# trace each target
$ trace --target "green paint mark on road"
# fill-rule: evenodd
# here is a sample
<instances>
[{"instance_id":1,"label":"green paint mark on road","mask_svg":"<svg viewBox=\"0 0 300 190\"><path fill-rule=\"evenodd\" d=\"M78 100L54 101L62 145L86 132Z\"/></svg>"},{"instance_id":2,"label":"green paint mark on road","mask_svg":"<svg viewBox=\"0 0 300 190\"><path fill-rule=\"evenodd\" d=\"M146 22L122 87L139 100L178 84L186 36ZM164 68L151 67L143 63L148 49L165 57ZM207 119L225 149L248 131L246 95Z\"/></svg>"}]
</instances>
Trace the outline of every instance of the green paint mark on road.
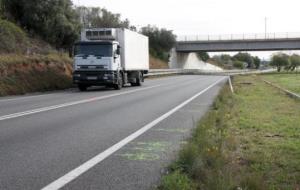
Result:
<instances>
[{"instance_id":1,"label":"green paint mark on road","mask_svg":"<svg viewBox=\"0 0 300 190\"><path fill-rule=\"evenodd\" d=\"M170 145L170 143L166 142L138 142L133 144L135 144L134 150L138 150L152 152L161 152L165 151L166 147Z\"/></svg>"},{"instance_id":2,"label":"green paint mark on road","mask_svg":"<svg viewBox=\"0 0 300 190\"><path fill-rule=\"evenodd\" d=\"M183 129L177 128L173 129L169 129L157 128L159 129L154 129L154 131L164 132L179 133L185 133L189 131L188 129Z\"/></svg>"},{"instance_id":3,"label":"green paint mark on road","mask_svg":"<svg viewBox=\"0 0 300 190\"><path fill-rule=\"evenodd\" d=\"M118 156L120 156L126 159L134 161L153 161L161 159L159 154L165 151L171 144L171 143L163 141L159 142L160 141L151 141L149 142L137 142L129 144L131 145L126 153L122 154L118 154Z\"/></svg>"},{"instance_id":4,"label":"green paint mark on road","mask_svg":"<svg viewBox=\"0 0 300 190\"><path fill-rule=\"evenodd\" d=\"M130 153L122 154L118 155L129 160L136 161L152 161L160 159L160 156L158 154L146 153L141 152L137 153Z\"/></svg>"}]
</instances>

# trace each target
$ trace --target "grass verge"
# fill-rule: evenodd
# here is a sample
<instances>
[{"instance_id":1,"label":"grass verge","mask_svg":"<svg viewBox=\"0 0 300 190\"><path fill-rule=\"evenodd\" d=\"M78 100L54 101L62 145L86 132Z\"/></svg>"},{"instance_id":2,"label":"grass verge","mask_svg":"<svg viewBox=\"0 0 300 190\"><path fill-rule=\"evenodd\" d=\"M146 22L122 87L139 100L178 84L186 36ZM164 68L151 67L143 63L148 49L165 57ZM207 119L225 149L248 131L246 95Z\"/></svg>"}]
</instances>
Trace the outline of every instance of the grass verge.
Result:
<instances>
[{"instance_id":1,"label":"grass verge","mask_svg":"<svg viewBox=\"0 0 300 190\"><path fill-rule=\"evenodd\" d=\"M282 87L295 93L300 94L300 73L295 73L291 74L275 74L263 75L263 78L268 81L278 85Z\"/></svg>"},{"instance_id":2,"label":"grass verge","mask_svg":"<svg viewBox=\"0 0 300 190\"><path fill-rule=\"evenodd\" d=\"M175 190L183 189L187 190L200 189L211 190L209 189L226 190L239 189L256 190L299 189L300 181L300 102L296 100L292 99L273 88L262 82L258 76L236 76L233 81L236 94L232 95L227 85L222 91L216 100L212 108L201 121L193 133L192 137L180 152L177 160L169 168L170 173L163 177L159 190Z\"/></svg>"}]
</instances>

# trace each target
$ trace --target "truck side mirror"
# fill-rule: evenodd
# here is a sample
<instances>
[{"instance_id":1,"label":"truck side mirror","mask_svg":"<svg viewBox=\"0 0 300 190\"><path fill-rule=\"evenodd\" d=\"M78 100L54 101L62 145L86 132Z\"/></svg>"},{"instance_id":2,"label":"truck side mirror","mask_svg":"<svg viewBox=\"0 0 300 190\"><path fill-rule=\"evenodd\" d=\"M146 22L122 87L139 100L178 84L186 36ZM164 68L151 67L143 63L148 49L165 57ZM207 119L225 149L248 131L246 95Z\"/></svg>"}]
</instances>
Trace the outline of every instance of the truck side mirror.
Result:
<instances>
[{"instance_id":1,"label":"truck side mirror","mask_svg":"<svg viewBox=\"0 0 300 190\"><path fill-rule=\"evenodd\" d=\"M116 52L117 55L120 55L121 54L120 50L120 46L118 46Z\"/></svg>"}]
</instances>

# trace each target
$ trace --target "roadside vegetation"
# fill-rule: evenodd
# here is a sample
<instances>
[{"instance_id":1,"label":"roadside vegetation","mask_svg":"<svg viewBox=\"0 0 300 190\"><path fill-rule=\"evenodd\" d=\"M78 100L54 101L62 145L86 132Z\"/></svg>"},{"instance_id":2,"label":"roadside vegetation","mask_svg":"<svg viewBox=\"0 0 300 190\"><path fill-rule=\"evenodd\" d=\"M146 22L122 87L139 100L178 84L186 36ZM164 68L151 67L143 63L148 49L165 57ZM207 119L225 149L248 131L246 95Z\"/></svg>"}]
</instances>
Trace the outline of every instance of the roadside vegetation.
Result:
<instances>
[{"instance_id":1,"label":"roadside vegetation","mask_svg":"<svg viewBox=\"0 0 300 190\"><path fill-rule=\"evenodd\" d=\"M298 75L295 71L294 73L284 73L276 74L264 75L263 78L264 79L277 85L283 88L298 94L300 94L300 72Z\"/></svg>"},{"instance_id":2,"label":"roadside vegetation","mask_svg":"<svg viewBox=\"0 0 300 190\"><path fill-rule=\"evenodd\" d=\"M270 66L272 66L276 68L278 72L281 72L282 70L287 71L292 71L290 72L297 71L297 68L300 67L300 56L296 54L294 54L290 56L284 53L282 53L280 52L273 55L270 64Z\"/></svg>"},{"instance_id":3,"label":"roadside vegetation","mask_svg":"<svg viewBox=\"0 0 300 190\"><path fill-rule=\"evenodd\" d=\"M163 69L168 68L169 51L173 46L175 42L175 36L170 30L158 28L150 25L143 27L139 32L135 26L131 25L129 19L121 19L121 15L113 13L104 8L94 7L74 6L71 0L33 0L29 1L23 0L0 0L0 96L7 95L21 94L30 92L69 88L72 86L71 81L71 76L72 70L71 63L71 59L66 56L67 54L71 55L72 47L75 42L79 40L81 28L104 27L125 28L142 33L148 36L150 41L150 69Z\"/></svg>"},{"instance_id":4,"label":"roadside vegetation","mask_svg":"<svg viewBox=\"0 0 300 190\"><path fill-rule=\"evenodd\" d=\"M300 130L299 126L300 120L300 101L287 96L276 89L264 83L261 78L266 76L236 76L233 81L235 94L232 94L228 86L224 88L211 109L195 129L191 138L183 147L179 154L178 158L169 168L169 174L163 177L159 190L188 190L199 189L208 190L212 189L225 190L231 190L235 189L244 190L270 190L285 189L296 190L300 188Z\"/></svg>"},{"instance_id":5,"label":"roadside vegetation","mask_svg":"<svg viewBox=\"0 0 300 190\"><path fill-rule=\"evenodd\" d=\"M163 29L165 28L160 29L155 26L151 26L149 25L147 26L142 28L140 32L145 35L149 37L150 54L156 58L158 58L166 62L170 61L169 60L169 53L172 47L173 48L174 46L176 41L176 37L172 32L171 30Z\"/></svg>"},{"instance_id":6,"label":"roadside vegetation","mask_svg":"<svg viewBox=\"0 0 300 190\"><path fill-rule=\"evenodd\" d=\"M233 56L226 54L216 55L212 57L207 59L207 63L208 62L215 65L225 69L259 69L262 65L262 61L256 56L252 56L248 53L237 53L237 54Z\"/></svg>"},{"instance_id":7,"label":"roadside vegetation","mask_svg":"<svg viewBox=\"0 0 300 190\"><path fill-rule=\"evenodd\" d=\"M19 94L24 94L30 92L39 92L43 91L56 90L68 88L72 86L72 70L71 59L66 55L53 54L45 55L33 55L29 56L19 55L11 55L9 54L0 56L0 96L14 95Z\"/></svg>"}]
</instances>

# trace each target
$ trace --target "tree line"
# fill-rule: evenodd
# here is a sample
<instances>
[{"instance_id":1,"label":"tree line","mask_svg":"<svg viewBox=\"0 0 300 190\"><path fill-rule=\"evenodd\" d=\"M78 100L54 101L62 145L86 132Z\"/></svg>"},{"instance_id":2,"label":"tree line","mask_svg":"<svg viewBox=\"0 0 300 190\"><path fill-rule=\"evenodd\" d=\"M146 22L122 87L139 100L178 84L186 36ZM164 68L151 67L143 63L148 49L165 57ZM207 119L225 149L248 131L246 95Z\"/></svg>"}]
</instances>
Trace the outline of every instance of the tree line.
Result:
<instances>
[{"instance_id":1,"label":"tree line","mask_svg":"<svg viewBox=\"0 0 300 190\"><path fill-rule=\"evenodd\" d=\"M118 28L125 28L142 33L143 34L149 37L150 45L150 53L154 56L161 59L166 60L168 59L168 51L175 45L176 37L171 30L163 29L165 28L160 29L154 26L149 25L142 28L138 31L136 27L130 24L129 19L121 19L121 14L115 14L103 8L95 7L74 6L71 0L0 0L0 13L1 19L7 20L15 23L24 29L32 37L38 36L53 46L58 49L66 49L71 48L75 41L79 40L81 28L95 28L99 27Z\"/></svg>"},{"instance_id":2,"label":"tree line","mask_svg":"<svg viewBox=\"0 0 300 190\"><path fill-rule=\"evenodd\" d=\"M260 58L256 56L252 56L248 53L242 53L240 52L232 56L228 54L214 55L216 56L211 57L205 52L197 52L198 56L201 60L215 64L223 68L227 69L231 69L235 68L240 69L246 69L244 68L251 69L257 69L260 67L261 63L262 62Z\"/></svg>"},{"instance_id":3,"label":"tree line","mask_svg":"<svg viewBox=\"0 0 300 190\"><path fill-rule=\"evenodd\" d=\"M290 55L288 55L284 53L278 53L273 55L270 62L270 66L276 67L278 72L283 71L281 70L290 71L296 71L294 70L298 67L300 67L300 56L296 54Z\"/></svg>"}]
</instances>

